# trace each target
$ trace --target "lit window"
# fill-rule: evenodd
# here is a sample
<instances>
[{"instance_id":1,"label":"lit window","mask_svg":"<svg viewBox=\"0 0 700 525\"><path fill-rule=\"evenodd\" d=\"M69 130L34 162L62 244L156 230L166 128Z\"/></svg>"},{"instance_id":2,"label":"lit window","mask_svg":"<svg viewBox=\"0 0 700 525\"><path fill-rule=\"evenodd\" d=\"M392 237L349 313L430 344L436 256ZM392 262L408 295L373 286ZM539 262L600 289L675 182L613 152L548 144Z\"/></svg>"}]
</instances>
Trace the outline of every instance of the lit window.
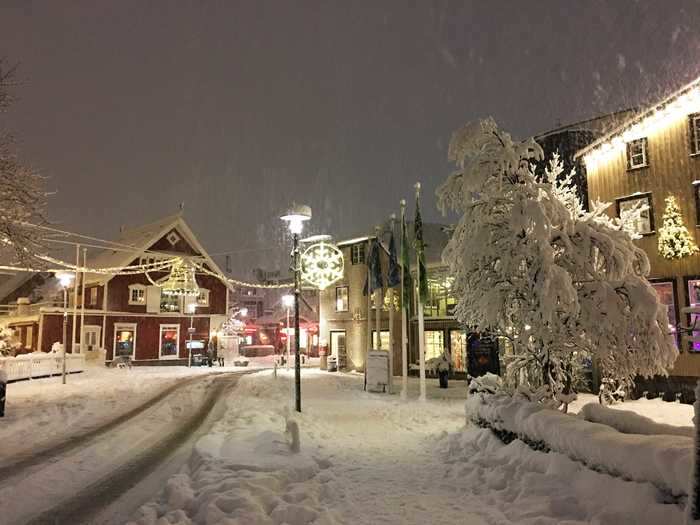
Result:
<instances>
[{"instance_id":1,"label":"lit window","mask_svg":"<svg viewBox=\"0 0 700 525\"><path fill-rule=\"evenodd\" d=\"M174 359L178 358L179 348L179 340L180 326L178 325L166 324L168 325L160 325L160 352L159 357L162 359Z\"/></svg>"},{"instance_id":2,"label":"lit window","mask_svg":"<svg viewBox=\"0 0 700 525\"><path fill-rule=\"evenodd\" d=\"M693 155L700 154L700 113L696 113L689 116L689 123L690 145L690 153Z\"/></svg>"},{"instance_id":3,"label":"lit window","mask_svg":"<svg viewBox=\"0 0 700 525\"><path fill-rule=\"evenodd\" d=\"M136 325L135 323L119 323L114 325L114 342L113 353L114 357L128 357L135 358Z\"/></svg>"},{"instance_id":4,"label":"lit window","mask_svg":"<svg viewBox=\"0 0 700 525\"><path fill-rule=\"evenodd\" d=\"M209 306L209 297L210 291L207 289L200 288L199 290L199 294L197 298L197 305L206 307Z\"/></svg>"},{"instance_id":5,"label":"lit window","mask_svg":"<svg viewBox=\"0 0 700 525\"><path fill-rule=\"evenodd\" d=\"M336 301L335 310L338 312L347 312L349 309L349 297L348 286L341 286L336 288Z\"/></svg>"},{"instance_id":6,"label":"lit window","mask_svg":"<svg viewBox=\"0 0 700 525\"><path fill-rule=\"evenodd\" d=\"M358 264L365 264L365 246L364 242L359 244L351 245L351 264L355 265Z\"/></svg>"},{"instance_id":7,"label":"lit window","mask_svg":"<svg viewBox=\"0 0 700 525\"><path fill-rule=\"evenodd\" d=\"M654 226L652 202L650 193L644 195L628 197L616 200L618 218L619 217L624 220L628 220L626 216L631 214L641 205L647 207L638 216L631 225L634 232L641 235L649 234L654 232Z\"/></svg>"},{"instance_id":8,"label":"lit window","mask_svg":"<svg viewBox=\"0 0 700 525\"><path fill-rule=\"evenodd\" d=\"M387 351L389 349L390 337L390 332L387 330L381 330L381 350ZM378 349L377 344L377 334L376 330L372 330L372 349Z\"/></svg>"},{"instance_id":9,"label":"lit window","mask_svg":"<svg viewBox=\"0 0 700 525\"><path fill-rule=\"evenodd\" d=\"M627 161L628 169L634 169L644 167L648 165L647 142L646 138L640 138L627 143Z\"/></svg>"},{"instance_id":10,"label":"lit window","mask_svg":"<svg viewBox=\"0 0 700 525\"><path fill-rule=\"evenodd\" d=\"M145 304L146 298L146 287L143 285L129 285L129 305L141 305Z\"/></svg>"},{"instance_id":11,"label":"lit window","mask_svg":"<svg viewBox=\"0 0 700 525\"><path fill-rule=\"evenodd\" d=\"M445 347L444 332L441 330L425 330L425 359L426 361L430 359L439 357L445 352Z\"/></svg>"},{"instance_id":12,"label":"lit window","mask_svg":"<svg viewBox=\"0 0 700 525\"><path fill-rule=\"evenodd\" d=\"M668 327L670 332L674 337L674 341L677 345L676 332L676 327L677 323L676 314L675 288L674 281L658 281L651 283L659 298L660 303L666 306L668 315L669 323ZM692 293L694 292L693 285L694 281L689 281L689 298L693 299Z\"/></svg>"}]
</instances>

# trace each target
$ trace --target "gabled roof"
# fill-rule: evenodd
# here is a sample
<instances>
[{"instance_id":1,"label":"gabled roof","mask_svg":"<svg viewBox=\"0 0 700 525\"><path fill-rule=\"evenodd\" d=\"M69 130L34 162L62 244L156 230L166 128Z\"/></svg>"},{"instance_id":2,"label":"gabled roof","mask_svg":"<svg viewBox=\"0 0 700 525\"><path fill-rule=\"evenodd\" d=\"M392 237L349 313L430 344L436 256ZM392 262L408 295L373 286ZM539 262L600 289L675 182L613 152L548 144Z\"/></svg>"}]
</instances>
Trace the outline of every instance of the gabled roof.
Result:
<instances>
[{"instance_id":1,"label":"gabled roof","mask_svg":"<svg viewBox=\"0 0 700 525\"><path fill-rule=\"evenodd\" d=\"M212 271L222 275L223 273L216 263L210 257L188 225L180 212L172 215L167 216L153 222L133 228L123 229L119 238L115 243L115 249L105 249L88 258L87 266L91 268L100 268L123 267L128 265L135 259L147 253L151 246L171 231L176 230L183 238L205 261ZM86 274L86 282L108 282L112 276L101 274Z\"/></svg>"},{"instance_id":2,"label":"gabled roof","mask_svg":"<svg viewBox=\"0 0 700 525\"><path fill-rule=\"evenodd\" d=\"M673 104L686 95L690 95L700 87L700 77L699 77L669 95L658 102L634 114L629 118L625 119L621 124L609 131L587 146L575 153L574 158L579 158L598 148L612 139L622 134L629 129L661 111L672 108Z\"/></svg>"}]
</instances>

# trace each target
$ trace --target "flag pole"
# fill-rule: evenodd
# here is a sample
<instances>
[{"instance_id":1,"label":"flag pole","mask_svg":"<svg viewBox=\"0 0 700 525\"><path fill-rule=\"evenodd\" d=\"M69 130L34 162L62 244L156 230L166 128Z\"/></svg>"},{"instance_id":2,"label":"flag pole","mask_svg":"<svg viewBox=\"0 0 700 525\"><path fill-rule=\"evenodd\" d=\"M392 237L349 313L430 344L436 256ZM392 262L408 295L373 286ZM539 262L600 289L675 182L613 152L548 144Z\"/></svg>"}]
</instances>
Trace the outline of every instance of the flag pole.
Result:
<instances>
[{"instance_id":1,"label":"flag pole","mask_svg":"<svg viewBox=\"0 0 700 525\"><path fill-rule=\"evenodd\" d=\"M417 307L418 313L418 332L419 364L420 392L419 401L426 401L425 355L424 321L423 302L423 298L421 292L421 280L423 277L421 274L421 264L422 246L416 246L416 251L418 295ZM418 210L421 186L420 182L415 183L416 209L416 215L418 215Z\"/></svg>"},{"instance_id":2,"label":"flag pole","mask_svg":"<svg viewBox=\"0 0 700 525\"><path fill-rule=\"evenodd\" d=\"M402 367L402 380L401 399L406 400L408 387L408 348L407 325L407 306L406 301L410 300L405 295L405 291L404 282L406 270L403 257L404 250L408 248L404 246L405 236L405 214L406 202L403 198L400 202L401 218L401 263L401 322L402 326L401 335Z\"/></svg>"},{"instance_id":3,"label":"flag pole","mask_svg":"<svg viewBox=\"0 0 700 525\"><path fill-rule=\"evenodd\" d=\"M388 302L389 312L389 349L388 364L389 368L388 389L388 393L391 394L393 387L393 381L394 361L393 357L394 351L394 298L395 292L393 288L388 286L387 292L389 300ZM394 252L393 256L394 260L389 264L395 264L395 256L394 231L396 219L396 214L391 214L390 218L392 246L389 250ZM394 285L392 281L392 286Z\"/></svg>"},{"instance_id":4,"label":"flag pole","mask_svg":"<svg viewBox=\"0 0 700 525\"><path fill-rule=\"evenodd\" d=\"M382 296L382 286L376 289L375 298L375 329L377 340L376 350L382 350L381 339L381 318ZM380 226L375 226L375 233L376 239L375 243L376 257L376 263L381 265L379 248Z\"/></svg>"},{"instance_id":5,"label":"flag pole","mask_svg":"<svg viewBox=\"0 0 700 525\"><path fill-rule=\"evenodd\" d=\"M371 234L367 240L367 249L365 255L365 262L367 266L367 331L365 355L364 378L364 390L366 390L367 384L367 365L369 349L370 349L372 345L371 314L371 301L370 282L371 276L369 259L371 248Z\"/></svg>"}]
</instances>

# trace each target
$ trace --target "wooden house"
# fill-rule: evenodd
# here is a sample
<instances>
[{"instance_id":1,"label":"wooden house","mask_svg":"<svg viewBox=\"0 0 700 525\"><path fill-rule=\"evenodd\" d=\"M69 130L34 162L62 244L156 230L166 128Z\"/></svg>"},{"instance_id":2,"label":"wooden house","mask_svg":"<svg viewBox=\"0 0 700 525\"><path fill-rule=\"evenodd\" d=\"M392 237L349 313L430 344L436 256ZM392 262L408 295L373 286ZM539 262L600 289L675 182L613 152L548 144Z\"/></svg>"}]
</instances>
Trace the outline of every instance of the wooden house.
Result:
<instances>
[{"instance_id":1,"label":"wooden house","mask_svg":"<svg viewBox=\"0 0 700 525\"><path fill-rule=\"evenodd\" d=\"M188 357L188 328L194 328L192 339L204 345L225 320L228 311L229 293L227 285L215 275L196 273L199 296L190 298L164 295L158 283L168 276L168 270L127 275L85 274L83 313L82 281L78 280L77 301L74 305L74 289L68 289L67 330L69 352L91 352L103 348L108 362L119 356L130 357L135 364L185 364ZM195 257L213 274L223 275L184 220L180 213L143 226L123 230L120 238L113 243L114 249L105 249L88 257L87 267L93 269L132 266L180 256ZM62 341L64 309L55 277L45 274L33 274L11 291L3 290L3 303L14 302L17 306L5 317L0 319L5 326L14 329L25 351L50 351L54 343ZM41 294L34 293L40 286L45 288ZM76 319L75 340L73 328ZM32 293L37 300L31 302Z\"/></svg>"}]
</instances>

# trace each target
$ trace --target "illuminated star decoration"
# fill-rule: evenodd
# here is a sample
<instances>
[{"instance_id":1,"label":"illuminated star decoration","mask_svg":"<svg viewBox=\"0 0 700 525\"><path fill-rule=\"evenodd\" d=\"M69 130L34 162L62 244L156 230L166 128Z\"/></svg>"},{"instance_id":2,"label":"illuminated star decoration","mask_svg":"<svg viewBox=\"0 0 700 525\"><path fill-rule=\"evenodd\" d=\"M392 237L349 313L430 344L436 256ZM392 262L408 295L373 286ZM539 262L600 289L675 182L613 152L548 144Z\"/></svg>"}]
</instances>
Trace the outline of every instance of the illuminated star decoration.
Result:
<instances>
[{"instance_id":1,"label":"illuminated star decoration","mask_svg":"<svg viewBox=\"0 0 700 525\"><path fill-rule=\"evenodd\" d=\"M323 242L319 242L308 247L301 256L301 265L302 279L317 288L322 290L341 279L343 275L344 267L344 260L342 252L336 246Z\"/></svg>"}]
</instances>

